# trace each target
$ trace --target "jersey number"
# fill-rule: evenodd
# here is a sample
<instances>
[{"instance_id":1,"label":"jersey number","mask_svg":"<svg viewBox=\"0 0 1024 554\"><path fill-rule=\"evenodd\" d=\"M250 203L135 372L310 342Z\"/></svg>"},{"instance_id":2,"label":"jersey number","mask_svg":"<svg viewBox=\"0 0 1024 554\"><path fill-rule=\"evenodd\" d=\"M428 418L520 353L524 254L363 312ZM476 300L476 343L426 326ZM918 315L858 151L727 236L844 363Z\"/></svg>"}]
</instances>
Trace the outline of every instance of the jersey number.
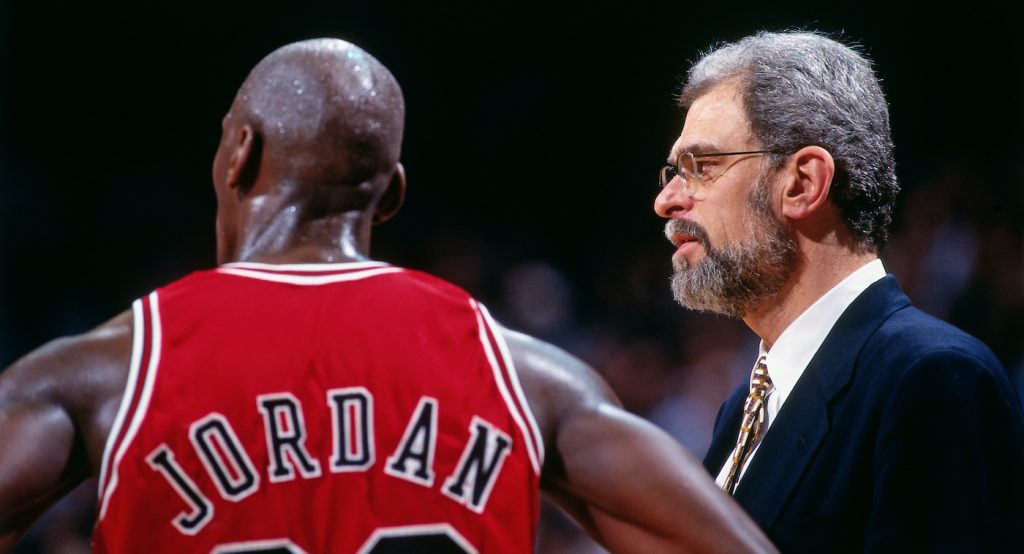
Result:
<instances>
[{"instance_id":1,"label":"jersey number","mask_svg":"<svg viewBox=\"0 0 1024 554\"><path fill-rule=\"evenodd\" d=\"M410 552L432 554L477 554L477 550L449 524L430 524L399 527L381 528L374 532L358 551L358 554L402 554Z\"/></svg>"},{"instance_id":2,"label":"jersey number","mask_svg":"<svg viewBox=\"0 0 1024 554\"><path fill-rule=\"evenodd\" d=\"M233 543L215 547L210 554L307 554L304 550L287 540L279 539L281 540L267 540Z\"/></svg>"},{"instance_id":3,"label":"jersey number","mask_svg":"<svg viewBox=\"0 0 1024 554\"><path fill-rule=\"evenodd\" d=\"M477 554L477 550L470 545L454 528L446 524L435 524L377 529L358 551L358 554L403 554L412 552L426 554ZM213 548L212 554L306 554L306 551L287 540L266 540L260 541L234 543Z\"/></svg>"},{"instance_id":4,"label":"jersey number","mask_svg":"<svg viewBox=\"0 0 1024 554\"><path fill-rule=\"evenodd\" d=\"M218 554L222 552L226 554L228 551L232 554L296 554L302 550L293 550L287 547L281 546L271 546L269 547L258 547L245 550L217 550Z\"/></svg>"},{"instance_id":5,"label":"jersey number","mask_svg":"<svg viewBox=\"0 0 1024 554\"><path fill-rule=\"evenodd\" d=\"M470 554L462 546L449 536L445 534L427 534L414 536L387 537L381 538L366 554L402 554L413 553L436 554Z\"/></svg>"}]
</instances>

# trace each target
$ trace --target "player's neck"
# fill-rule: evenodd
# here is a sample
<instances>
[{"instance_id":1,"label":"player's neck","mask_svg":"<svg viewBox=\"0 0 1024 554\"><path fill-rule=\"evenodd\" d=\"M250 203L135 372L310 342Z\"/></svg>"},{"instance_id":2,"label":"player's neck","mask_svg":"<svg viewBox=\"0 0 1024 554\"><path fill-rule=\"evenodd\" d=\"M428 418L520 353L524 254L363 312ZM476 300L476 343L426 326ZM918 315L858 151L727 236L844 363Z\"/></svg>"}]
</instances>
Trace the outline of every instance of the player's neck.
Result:
<instances>
[{"instance_id":1,"label":"player's neck","mask_svg":"<svg viewBox=\"0 0 1024 554\"><path fill-rule=\"evenodd\" d=\"M259 224L250 221L244 223L245 232L239 234L241 239L236 250L235 261L270 263L334 263L369 260L370 226L369 218L360 212L348 212L311 220L300 219L295 213L285 210Z\"/></svg>"}]
</instances>

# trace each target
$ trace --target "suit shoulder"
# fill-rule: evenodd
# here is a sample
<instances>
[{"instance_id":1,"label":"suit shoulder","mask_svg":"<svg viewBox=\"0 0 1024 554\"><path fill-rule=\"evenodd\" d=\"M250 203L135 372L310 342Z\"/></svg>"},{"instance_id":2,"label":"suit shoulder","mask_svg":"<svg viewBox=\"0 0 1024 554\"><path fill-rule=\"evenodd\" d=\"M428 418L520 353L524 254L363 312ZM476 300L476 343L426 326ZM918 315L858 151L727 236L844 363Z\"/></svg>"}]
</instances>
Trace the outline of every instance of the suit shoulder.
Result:
<instances>
[{"instance_id":1,"label":"suit shoulder","mask_svg":"<svg viewBox=\"0 0 1024 554\"><path fill-rule=\"evenodd\" d=\"M950 324L909 306L894 313L882 323L866 345L857 363L863 370L870 368L871 381L900 397L900 391L915 390L922 394L936 394L948 399L960 398L962 402L983 402L996 399L1018 412L1019 402L1004 368L989 348L976 338Z\"/></svg>"},{"instance_id":2,"label":"suit shoulder","mask_svg":"<svg viewBox=\"0 0 1024 554\"><path fill-rule=\"evenodd\" d=\"M972 360L978 365L1002 371L1002 366L988 347L979 340L960 329L912 306L910 306L895 312L882 323L867 344L867 352L895 357L909 363L916 359L939 359L948 357L955 359Z\"/></svg>"}]
</instances>

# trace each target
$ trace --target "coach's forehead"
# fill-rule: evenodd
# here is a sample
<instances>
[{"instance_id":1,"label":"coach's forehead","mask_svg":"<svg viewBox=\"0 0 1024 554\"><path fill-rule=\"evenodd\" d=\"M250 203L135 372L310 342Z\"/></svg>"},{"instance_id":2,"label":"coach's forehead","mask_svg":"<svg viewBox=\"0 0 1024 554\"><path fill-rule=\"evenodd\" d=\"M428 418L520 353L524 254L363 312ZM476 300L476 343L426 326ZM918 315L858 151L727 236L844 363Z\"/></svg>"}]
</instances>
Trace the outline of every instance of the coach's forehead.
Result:
<instances>
[{"instance_id":1,"label":"coach's forehead","mask_svg":"<svg viewBox=\"0 0 1024 554\"><path fill-rule=\"evenodd\" d=\"M673 156L684 150L697 153L741 150L753 145L755 139L744 107L739 80L730 79L713 86L694 100L687 111L682 132L673 149Z\"/></svg>"}]
</instances>

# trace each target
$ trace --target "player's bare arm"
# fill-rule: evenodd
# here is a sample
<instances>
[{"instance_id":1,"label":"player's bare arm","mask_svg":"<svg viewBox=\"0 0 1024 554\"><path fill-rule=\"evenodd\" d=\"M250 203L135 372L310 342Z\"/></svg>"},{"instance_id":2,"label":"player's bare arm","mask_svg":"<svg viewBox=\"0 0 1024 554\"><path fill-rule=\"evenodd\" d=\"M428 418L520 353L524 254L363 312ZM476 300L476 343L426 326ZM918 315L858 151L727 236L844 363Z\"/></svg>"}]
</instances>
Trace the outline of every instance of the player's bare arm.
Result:
<instances>
[{"instance_id":1,"label":"player's bare arm","mask_svg":"<svg viewBox=\"0 0 1024 554\"><path fill-rule=\"evenodd\" d=\"M54 340L20 359L0 375L0 551L8 550L46 509L85 479L94 476L101 460L106 439L124 388L131 348L131 312L126 312L92 331L79 336Z\"/></svg>"},{"instance_id":2,"label":"player's bare arm","mask_svg":"<svg viewBox=\"0 0 1024 554\"><path fill-rule=\"evenodd\" d=\"M506 331L506 337L527 397L547 446L542 482L543 489L613 552L772 552L776 550L738 505L719 491L701 465L673 439L652 424L621 409L617 399L600 377L581 361L555 347L522 334Z\"/></svg>"}]
</instances>

